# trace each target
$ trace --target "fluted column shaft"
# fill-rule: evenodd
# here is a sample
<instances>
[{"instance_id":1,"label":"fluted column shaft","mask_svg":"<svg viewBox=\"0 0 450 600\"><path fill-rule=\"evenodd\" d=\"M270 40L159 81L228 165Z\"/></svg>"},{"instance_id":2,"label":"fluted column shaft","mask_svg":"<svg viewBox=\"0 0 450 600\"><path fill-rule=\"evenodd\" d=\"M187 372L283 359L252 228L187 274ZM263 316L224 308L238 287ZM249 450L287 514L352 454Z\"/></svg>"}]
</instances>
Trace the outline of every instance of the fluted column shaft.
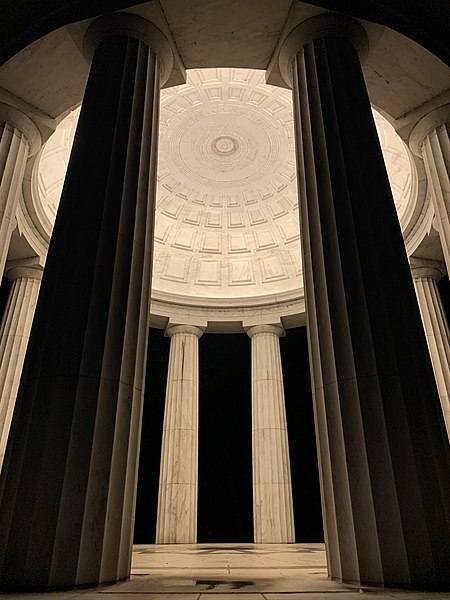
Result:
<instances>
[{"instance_id":1,"label":"fluted column shaft","mask_svg":"<svg viewBox=\"0 0 450 600\"><path fill-rule=\"evenodd\" d=\"M445 105L434 110L420 120L411 133L410 140L410 146L413 152L423 159L431 194L431 199L437 219L437 224L447 269L450 274L450 105Z\"/></svg>"},{"instance_id":2,"label":"fluted column shaft","mask_svg":"<svg viewBox=\"0 0 450 600\"><path fill-rule=\"evenodd\" d=\"M88 31L85 45L94 55L46 264L0 483L0 582L5 586L26 588L89 585L126 578L130 571L138 455L147 342L156 175L160 78L167 76L159 53L172 52L162 33L146 21L133 15L119 12L94 22Z\"/></svg>"},{"instance_id":3,"label":"fluted column shaft","mask_svg":"<svg viewBox=\"0 0 450 600\"><path fill-rule=\"evenodd\" d=\"M411 271L421 314L440 400L449 439L450 439L450 329L441 298L437 283L442 275L441 271L424 261L413 259L411 263Z\"/></svg>"},{"instance_id":4,"label":"fluted column shaft","mask_svg":"<svg viewBox=\"0 0 450 600\"><path fill-rule=\"evenodd\" d=\"M252 326L246 331L251 339L252 349L251 370L252 384L252 446L253 468L253 504L254 538L255 543L294 543L295 539L289 450L279 336L283 334L283 327L271 325Z\"/></svg>"},{"instance_id":5,"label":"fluted column shaft","mask_svg":"<svg viewBox=\"0 0 450 600\"><path fill-rule=\"evenodd\" d=\"M18 110L8 105L0 103L0 277L3 275L16 213L27 160L29 156L37 151L41 142L41 137L36 126L28 117Z\"/></svg>"},{"instance_id":6,"label":"fluted column shaft","mask_svg":"<svg viewBox=\"0 0 450 600\"><path fill-rule=\"evenodd\" d=\"M12 284L0 329L0 470L2 466L19 384L32 324L42 276L42 267L19 266L8 270L8 277Z\"/></svg>"},{"instance_id":7,"label":"fluted column shaft","mask_svg":"<svg viewBox=\"0 0 450 600\"><path fill-rule=\"evenodd\" d=\"M162 443L156 536L156 543L166 544L171 543L196 543L197 537L198 458L198 342L203 332L201 328L184 325L175 325L167 328L166 334L171 337Z\"/></svg>"},{"instance_id":8,"label":"fluted column shaft","mask_svg":"<svg viewBox=\"0 0 450 600\"><path fill-rule=\"evenodd\" d=\"M448 441L402 237L357 52L368 46L365 32L357 22L338 15L324 14L303 23L288 36L280 55L280 67L293 88L307 317L323 510L329 574L334 579L365 584L435 588L450 586L450 457Z\"/></svg>"}]
</instances>

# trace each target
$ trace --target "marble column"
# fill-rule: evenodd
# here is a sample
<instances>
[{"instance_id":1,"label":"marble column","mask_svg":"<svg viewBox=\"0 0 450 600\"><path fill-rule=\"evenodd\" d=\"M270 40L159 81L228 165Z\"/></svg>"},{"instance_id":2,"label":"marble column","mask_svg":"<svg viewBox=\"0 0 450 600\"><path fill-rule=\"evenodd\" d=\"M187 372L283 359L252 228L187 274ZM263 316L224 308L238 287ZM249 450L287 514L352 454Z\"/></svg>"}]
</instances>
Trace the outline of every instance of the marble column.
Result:
<instances>
[{"instance_id":1,"label":"marble column","mask_svg":"<svg viewBox=\"0 0 450 600\"><path fill-rule=\"evenodd\" d=\"M112 582L129 577L130 570L142 402L147 344L157 157L159 89L171 72L173 56L168 41L158 29L142 18L124 13L115 13L92 23L85 37L85 50L93 58L42 282L0 482L0 583L4 588L45 589Z\"/></svg>"},{"instance_id":2,"label":"marble column","mask_svg":"<svg viewBox=\"0 0 450 600\"><path fill-rule=\"evenodd\" d=\"M437 224L447 269L450 274L450 103L435 109L421 119L412 130L409 140L410 147L415 154L423 159L432 201L437 220Z\"/></svg>"},{"instance_id":3,"label":"marble column","mask_svg":"<svg viewBox=\"0 0 450 600\"><path fill-rule=\"evenodd\" d=\"M171 339L166 394L166 401L163 430L156 536L156 543L163 544L188 543L196 543L197 537L198 458L198 342L203 332L201 328L189 325L170 325L165 332Z\"/></svg>"},{"instance_id":4,"label":"marble column","mask_svg":"<svg viewBox=\"0 0 450 600\"><path fill-rule=\"evenodd\" d=\"M3 275L11 237L15 224L15 217L20 195L27 159L38 151L41 144L41 136L37 127L29 117L14 107L0 102L0 277Z\"/></svg>"},{"instance_id":5,"label":"marble column","mask_svg":"<svg viewBox=\"0 0 450 600\"><path fill-rule=\"evenodd\" d=\"M251 339L252 349L252 365L251 369L252 387L252 447L253 469L253 503L254 543L295 543L295 538L290 464L283 381L279 339L284 332L282 327L277 325L258 325L247 328L247 333Z\"/></svg>"},{"instance_id":6,"label":"marble column","mask_svg":"<svg viewBox=\"0 0 450 600\"><path fill-rule=\"evenodd\" d=\"M307 20L289 34L281 49L278 62L285 81L292 86L296 134L302 241L308 331L328 568L331 578L358 584L447 589L450 584L450 449L405 249L358 56L366 55L368 44L364 28L354 20L328 13Z\"/></svg>"},{"instance_id":7,"label":"marble column","mask_svg":"<svg viewBox=\"0 0 450 600\"><path fill-rule=\"evenodd\" d=\"M0 470L2 466L18 389L33 319L42 276L42 267L38 265L24 265L7 266L7 277L12 282L7 303L0 328Z\"/></svg>"},{"instance_id":8,"label":"marble column","mask_svg":"<svg viewBox=\"0 0 450 600\"><path fill-rule=\"evenodd\" d=\"M412 276L421 314L440 400L448 436L450 440L450 329L441 298L437 283L446 270L432 261L414 258L410 258L410 264Z\"/></svg>"}]
</instances>

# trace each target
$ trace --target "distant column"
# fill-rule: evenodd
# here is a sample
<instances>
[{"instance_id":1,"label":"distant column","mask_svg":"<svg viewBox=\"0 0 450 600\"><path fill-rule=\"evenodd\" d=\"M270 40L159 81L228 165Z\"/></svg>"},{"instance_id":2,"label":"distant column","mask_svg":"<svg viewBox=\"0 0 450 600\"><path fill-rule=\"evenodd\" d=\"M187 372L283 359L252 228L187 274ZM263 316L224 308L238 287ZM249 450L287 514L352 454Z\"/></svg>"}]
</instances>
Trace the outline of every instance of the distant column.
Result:
<instances>
[{"instance_id":1,"label":"distant column","mask_svg":"<svg viewBox=\"0 0 450 600\"><path fill-rule=\"evenodd\" d=\"M447 270L450 274L450 103L435 109L422 118L416 125L412 131L409 140L412 151L423 160L431 193L431 199L437 219L437 226L441 241Z\"/></svg>"},{"instance_id":2,"label":"distant column","mask_svg":"<svg viewBox=\"0 0 450 600\"><path fill-rule=\"evenodd\" d=\"M7 275L12 284L0 330L0 470L2 465L15 403L30 333L42 276L42 266L15 266L7 271Z\"/></svg>"},{"instance_id":3,"label":"distant column","mask_svg":"<svg viewBox=\"0 0 450 600\"><path fill-rule=\"evenodd\" d=\"M251 327L247 331L252 343L252 431L254 543L291 543L295 541L291 478L283 380L279 341L279 337L283 334L283 327L274 325L260 325Z\"/></svg>"},{"instance_id":4,"label":"distant column","mask_svg":"<svg viewBox=\"0 0 450 600\"><path fill-rule=\"evenodd\" d=\"M188 543L196 543L197 535L198 458L198 342L203 332L201 328L188 325L174 325L167 328L166 333L171 339L166 394L166 401L163 431L158 506L156 534L156 543L163 544Z\"/></svg>"},{"instance_id":5,"label":"distant column","mask_svg":"<svg viewBox=\"0 0 450 600\"><path fill-rule=\"evenodd\" d=\"M21 376L29 339L33 317L42 277L42 266L15 266L7 271L8 278L12 283L0 331L0 470L3 463L7 441Z\"/></svg>"},{"instance_id":6,"label":"distant column","mask_svg":"<svg viewBox=\"0 0 450 600\"><path fill-rule=\"evenodd\" d=\"M447 432L450 437L450 331L437 283L442 275L442 271L434 265L432 261L414 259L410 260L411 271L424 327L432 364L435 376Z\"/></svg>"},{"instance_id":7,"label":"distant column","mask_svg":"<svg viewBox=\"0 0 450 600\"><path fill-rule=\"evenodd\" d=\"M0 103L0 277L3 275L16 213L27 160L32 155L37 152L41 144L41 136L38 129L32 120L22 112L7 104Z\"/></svg>"}]
</instances>

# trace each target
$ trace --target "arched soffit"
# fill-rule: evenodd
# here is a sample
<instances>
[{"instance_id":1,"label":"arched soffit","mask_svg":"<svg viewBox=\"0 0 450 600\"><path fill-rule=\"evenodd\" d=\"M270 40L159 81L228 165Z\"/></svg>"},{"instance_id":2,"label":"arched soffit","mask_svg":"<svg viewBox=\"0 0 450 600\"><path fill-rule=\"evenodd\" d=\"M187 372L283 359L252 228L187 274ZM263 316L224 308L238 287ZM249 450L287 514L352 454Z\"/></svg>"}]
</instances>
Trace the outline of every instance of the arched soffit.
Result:
<instances>
[{"instance_id":1,"label":"arched soffit","mask_svg":"<svg viewBox=\"0 0 450 600\"><path fill-rule=\"evenodd\" d=\"M450 5L447 0L434 0L430 9L430 4L419 0L406 2L399 0L310 0L309 4L322 8L339 12L385 26L401 33L426 48L444 62L450 65L450 46L448 34L448 24L450 20ZM82 0L74 1L62 0L41 0L37 3L21 3L14 0L2 2L1 12L2 36L0 43L0 65L30 44L58 28L105 13L140 5L145 3L134 0ZM227 7L232 3L228 0L224 3Z\"/></svg>"},{"instance_id":2,"label":"arched soffit","mask_svg":"<svg viewBox=\"0 0 450 600\"><path fill-rule=\"evenodd\" d=\"M288 31L304 20L324 11L316 6L289 0L279 0L275 3L271 0L229 0L214 4L214 10L202 0L191 0L187 3L161 0L139 4L127 9L152 21L167 35L177 56L176 67L167 87L182 84L184 69L217 67L267 69L266 77L269 84L284 87L282 79L277 71L277 49ZM440 60L416 43L394 31L368 22L363 22L370 40L371 52L363 68L372 104L393 122L396 129L405 140L415 122L435 106L450 101L449 82L449 68ZM36 41L0 67L0 100L4 102L19 102L25 111L58 120L81 102L89 67L82 53L82 45L84 34L92 19L63 27Z\"/></svg>"},{"instance_id":3,"label":"arched soffit","mask_svg":"<svg viewBox=\"0 0 450 600\"><path fill-rule=\"evenodd\" d=\"M448 31L448 24L450 20L450 3L446 0L439 0L431 4L420 0L375 0L313 0L308 3L331 11L338 12L343 14L387 27L414 41L442 60L446 64L450 66L450 45Z\"/></svg>"},{"instance_id":4,"label":"arched soffit","mask_svg":"<svg viewBox=\"0 0 450 600\"><path fill-rule=\"evenodd\" d=\"M16 54L37 40L62 27L80 21L93 18L106 12L112 12L143 3L135 0L40 0L36 2L19 2L15 0L4 0L1 4L0 12L2 27L2 36L0 42L0 66Z\"/></svg>"}]
</instances>

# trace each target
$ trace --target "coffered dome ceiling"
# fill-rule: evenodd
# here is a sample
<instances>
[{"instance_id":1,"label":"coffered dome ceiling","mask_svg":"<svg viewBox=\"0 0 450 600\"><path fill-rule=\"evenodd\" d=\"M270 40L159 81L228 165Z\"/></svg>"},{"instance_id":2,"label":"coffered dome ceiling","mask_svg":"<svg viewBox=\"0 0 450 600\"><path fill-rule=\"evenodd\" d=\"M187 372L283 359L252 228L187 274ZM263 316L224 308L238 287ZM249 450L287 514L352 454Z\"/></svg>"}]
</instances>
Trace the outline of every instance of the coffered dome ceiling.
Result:
<instances>
[{"instance_id":1,"label":"coffered dome ceiling","mask_svg":"<svg viewBox=\"0 0 450 600\"><path fill-rule=\"evenodd\" d=\"M191 72L186 86L169 89L164 94L161 106L160 153L156 237L158 250L155 267L155 287L162 290L169 288L183 294L235 297L268 294L299 287L300 259L292 111L289 91L264 85L264 72L232 69L212 70Z\"/></svg>"},{"instance_id":2,"label":"coffered dome ceiling","mask_svg":"<svg viewBox=\"0 0 450 600\"><path fill-rule=\"evenodd\" d=\"M299 233L291 91L265 85L263 71L228 69L190 70L187 84L165 90L161 93L161 115L153 287L155 295L185 298L222 299L228 304L233 300L273 298L277 295L298 296L303 285ZM63 120L38 157L33 177L32 187L36 212L48 234L54 220L78 116L78 109ZM407 218L408 206L413 189L412 165L406 148L385 119L375 115L401 223Z\"/></svg>"}]
</instances>

